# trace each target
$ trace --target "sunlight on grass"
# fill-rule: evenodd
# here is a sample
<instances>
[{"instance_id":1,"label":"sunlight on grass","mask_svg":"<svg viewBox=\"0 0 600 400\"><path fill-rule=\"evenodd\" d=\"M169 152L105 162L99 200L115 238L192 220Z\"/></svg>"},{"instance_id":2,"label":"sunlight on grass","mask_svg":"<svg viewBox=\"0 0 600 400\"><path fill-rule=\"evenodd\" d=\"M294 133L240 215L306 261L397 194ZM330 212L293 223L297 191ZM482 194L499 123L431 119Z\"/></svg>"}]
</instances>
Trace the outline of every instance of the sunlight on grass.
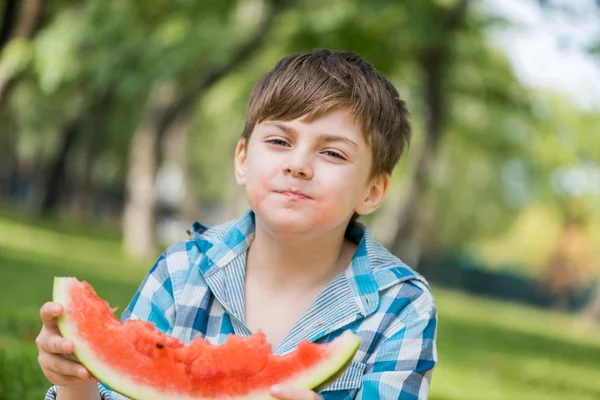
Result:
<instances>
[{"instance_id":1,"label":"sunlight on grass","mask_svg":"<svg viewBox=\"0 0 600 400\"><path fill-rule=\"evenodd\" d=\"M600 327L587 320L575 318L571 315L547 310L543 310L515 303L501 301L479 297L474 297L464 294L439 288L434 288L434 294L440 315L447 317L459 318L468 321L485 321L485 324L501 328L508 327L516 331L534 333L548 337L563 338L570 338L577 341L596 345L600 344Z\"/></svg>"},{"instance_id":2,"label":"sunlight on grass","mask_svg":"<svg viewBox=\"0 0 600 400\"><path fill-rule=\"evenodd\" d=\"M18 251L25 255L34 254L38 257L45 257L67 259L72 262L92 265L100 267L110 263L116 268L135 267L140 265L125 258L119 241L115 239L106 239L92 238L85 236L56 232L26 224L20 221L13 221L6 219L0 219L0 247L11 249ZM155 259L157 255L148 255L148 263Z\"/></svg>"},{"instance_id":3,"label":"sunlight on grass","mask_svg":"<svg viewBox=\"0 0 600 400\"><path fill-rule=\"evenodd\" d=\"M595 399L600 398L600 381L596 378L600 362L600 333L597 327L574 317L519 305L471 296L434 287L439 313L438 347L439 355L439 365L434 373L431 394L431 400L493 399Z\"/></svg>"},{"instance_id":4,"label":"sunlight on grass","mask_svg":"<svg viewBox=\"0 0 600 400\"><path fill-rule=\"evenodd\" d=\"M122 311L126 306L154 260L146 262L137 262L127 258L123 252L117 235L80 234L81 229L52 229L52 225L43 227L31 225L21 220L11 220L7 218L0 218L0 268L3 278L0 282L0 333L13 332L15 335L30 339L39 331L39 308L45 302L51 300L53 280L54 276L74 276L81 280L90 281L100 296Z\"/></svg>"}]
</instances>

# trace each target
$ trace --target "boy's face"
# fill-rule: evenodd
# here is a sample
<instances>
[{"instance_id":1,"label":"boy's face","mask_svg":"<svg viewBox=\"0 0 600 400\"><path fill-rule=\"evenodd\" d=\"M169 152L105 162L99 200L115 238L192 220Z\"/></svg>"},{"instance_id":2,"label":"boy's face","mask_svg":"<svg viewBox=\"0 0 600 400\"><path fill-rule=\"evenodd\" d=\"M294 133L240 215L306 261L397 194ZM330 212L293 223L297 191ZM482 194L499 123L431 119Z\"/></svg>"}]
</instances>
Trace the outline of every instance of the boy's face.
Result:
<instances>
[{"instance_id":1,"label":"boy's face","mask_svg":"<svg viewBox=\"0 0 600 400\"><path fill-rule=\"evenodd\" d=\"M361 126L346 110L334 110L311 122L300 118L290 121L265 121L256 125L247 144L241 139L236 150L235 163L236 179L240 185L245 186L249 204L256 214L271 230L289 233L306 233L317 234L345 228L353 213L367 214L378 208L387 190L390 176L384 175L370 179L372 152L362 133Z\"/></svg>"}]
</instances>

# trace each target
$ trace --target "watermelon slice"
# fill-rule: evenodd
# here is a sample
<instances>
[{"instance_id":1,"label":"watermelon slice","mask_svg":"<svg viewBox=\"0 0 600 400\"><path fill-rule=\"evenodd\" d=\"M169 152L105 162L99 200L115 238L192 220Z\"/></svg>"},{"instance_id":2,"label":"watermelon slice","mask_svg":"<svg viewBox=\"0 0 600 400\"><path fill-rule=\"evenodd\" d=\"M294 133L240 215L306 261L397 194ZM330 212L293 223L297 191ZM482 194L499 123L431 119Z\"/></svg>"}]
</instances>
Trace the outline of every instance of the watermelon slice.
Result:
<instances>
[{"instance_id":1,"label":"watermelon slice","mask_svg":"<svg viewBox=\"0 0 600 400\"><path fill-rule=\"evenodd\" d=\"M133 399L156 400L228 399L232 400L271 399L268 393L270 386L277 384L285 384L311 389L322 387L338 377L350 362L360 343L359 337L348 331L326 344L311 343L306 340L300 343L294 351L285 355L273 355L264 335L260 332L249 337L230 335L224 344L213 345L198 336L185 346L176 338L161 333L152 323L139 320L120 321L106 302L98 297L91 285L75 278L64 278L56 277L54 281L53 301L63 304L65 311L58 319L58 326L63 337L73 341L75 345L74 353L81 363L100 380L116 391Z\"/></svg>"}]
</instances>

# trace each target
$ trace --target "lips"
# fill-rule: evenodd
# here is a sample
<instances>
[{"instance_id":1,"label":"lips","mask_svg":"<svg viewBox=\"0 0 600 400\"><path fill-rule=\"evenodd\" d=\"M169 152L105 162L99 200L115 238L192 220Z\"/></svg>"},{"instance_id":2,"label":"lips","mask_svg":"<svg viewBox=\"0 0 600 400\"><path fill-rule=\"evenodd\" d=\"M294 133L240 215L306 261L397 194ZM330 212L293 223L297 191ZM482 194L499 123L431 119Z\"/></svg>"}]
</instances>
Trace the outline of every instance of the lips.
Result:
<instances>
[{"instance_id":1,"label":"lips","mask_svg":"<svg viewBox=\"0 0 600 400\"><path fill-rule=\"evenodd\" d=\"M299 199L297 200L304 199L312 199L311 197L304 193L300 191L291 189L285 189L287 190L275 191L278 193L286 196L292 199Z\"/></svg>"}]
</instances>

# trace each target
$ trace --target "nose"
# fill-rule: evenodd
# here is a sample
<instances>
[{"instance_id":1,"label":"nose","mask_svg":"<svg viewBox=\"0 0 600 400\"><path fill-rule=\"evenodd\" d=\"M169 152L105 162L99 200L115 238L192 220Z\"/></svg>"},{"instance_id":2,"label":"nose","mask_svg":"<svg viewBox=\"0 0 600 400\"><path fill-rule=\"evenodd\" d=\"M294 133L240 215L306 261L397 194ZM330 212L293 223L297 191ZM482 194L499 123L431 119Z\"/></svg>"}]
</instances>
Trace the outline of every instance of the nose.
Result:
<instances>
[{"instance_id":1,"label":"nose","mask_svg":"<svg viewBox=\"0 0 600 400\"><path fill-rule=\"evenodd\" d=\"M282 170L285 175L290 175L293 177L303 179L311 179L313 174L312 168L309 161L307 156L301 155L297 155L297 156L286 160L286 161L282 166Z\"/></svg>"}]
</instances>

